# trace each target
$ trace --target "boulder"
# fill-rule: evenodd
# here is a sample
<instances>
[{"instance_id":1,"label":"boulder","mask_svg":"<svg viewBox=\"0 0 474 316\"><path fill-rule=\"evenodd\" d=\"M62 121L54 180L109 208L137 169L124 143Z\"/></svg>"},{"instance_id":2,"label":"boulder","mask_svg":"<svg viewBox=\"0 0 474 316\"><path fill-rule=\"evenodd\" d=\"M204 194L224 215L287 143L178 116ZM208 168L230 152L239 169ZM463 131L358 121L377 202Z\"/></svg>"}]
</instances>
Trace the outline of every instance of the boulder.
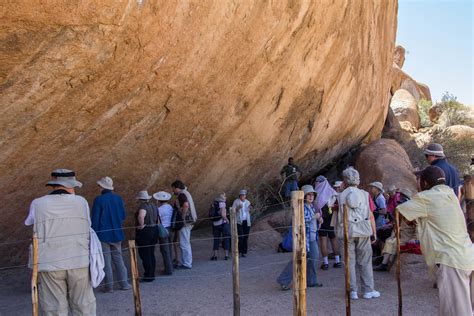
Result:
<instances>
[{"instance_id":1,"label":"boulder","mask_svg":"<svg viewBox=\"0 0 474 316\"><path fill-rule=\"evenodd\" d=\"M413 173L413 168L409 158L406 152L399 143L391 139L381 139L371 143L363 148L356 159L355 168L359 171L361 179L361 186L367 188L368 184L375 181L379 181L383 183L384 187L388 187L390 185L394 185L399 188L407 188L415 192L417 187L416 182L416 178Z\"/></svg>"},{"instance_id":2,"label":"boulder","mask_svg":"<svg viewBox=\"0 0 474 316\"><path fill-rule=\"evenodd\" d=\"M457 140L464 139L469 139L474 140L474 128L469 126L461 125L454 125L447 127L445 130Z\"/></svg>"},{"instance_id":3,"label":"boulder","mask_svg":"<svg viewBox=\"0 0 474 316\"><path fill-rule=\"evenodd\" d=\"M117 192L125 198L130 226L136 204L133 198L139 190L170 190L170 184L177 178L183 180L194 197L200 217L206 217L208 205L217 191L235 195L241 187L249 188L251 196L261 184L268 185L279 179L279 171L291 155L305 172L313 172L360 143L380 138L389 99L390 79L397 24L397 0L337 1L128 1L106 0L72 1L51 0L47 1L3 1L0 22L0 125L3 129L0 144L0 211L5 219L0 222L0 242L10 239L21 239L31 236L31 229L25 229L22 224L32 199L48 192L44 186L53 168L73 168L84 185L78 192L91 202L99 192L95 181L106 175L113 177ZM2 253L4 259L18 253L17 249Z\"/></svg>"},{"instance_id":4,"label":"boulder","mask_svg":"<svg viewBox=\"0 0 474 316\"><path fill-rule=\"evenodd\" d=\"M393 60L396 65L401 69L402 68L404 64L406 51L404 47L400 45L398 45L395 47Z\"/></svg>"},{"instance_id":5,"label":"boulder","mask_svg":"<svg viewBox=\"0 0 474 316\"><path fill-rule=\"evenodd\" d=\"M282 210L274 212L255 221L252 225L252 229L251 231L252 235L249 239L249 246L251 250L272 249L276 249L278 245L282 240L283 234L288 231L290 224L291 226L292 211L289 207Z\"/></svg>"},{"instance_id":6,"label":"boulder","mask_svg":"<svg viewBox=\"0 0 474 316\"><path fill-rule=\"evenodd\" d=\"M432 100L431 94L429 86L423 83L417 82L418 90L420 93L422 98L429 101L433 101Z\"/></svg>"},{"instance_id":7,"label":"boulder","mask_svg":"<svg viewBox=\"0 0 474 316\"><path fill-rule=\"evenodd\" d=\"M420 118L419 118L417 102L416 100L410 92L404 89L398 89L392 97L390 104L390 106L398 120L401 122L405 121L409 122L414 129L418 129L420 126Z\"/></svg>"}]
</instances>

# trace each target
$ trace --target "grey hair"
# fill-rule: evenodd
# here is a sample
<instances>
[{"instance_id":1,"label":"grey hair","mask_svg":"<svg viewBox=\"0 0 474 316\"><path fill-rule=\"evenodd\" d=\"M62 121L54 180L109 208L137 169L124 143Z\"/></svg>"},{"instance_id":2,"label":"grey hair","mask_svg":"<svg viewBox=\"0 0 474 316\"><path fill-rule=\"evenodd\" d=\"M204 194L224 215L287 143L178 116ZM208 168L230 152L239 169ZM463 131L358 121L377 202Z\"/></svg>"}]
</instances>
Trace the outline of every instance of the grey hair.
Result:
<instances>
[{"instance_id":1,"label":"grey hair","mask_svg":"<svg viewBox=\"0 0 474 316\"><path fill-rule=\"evenodd\" d=\"M360 176L358 171L352 167L347 167L343 172L343 177L346 183L350 186L359 185L360 183Z\"/></svg>"}]
</instances>

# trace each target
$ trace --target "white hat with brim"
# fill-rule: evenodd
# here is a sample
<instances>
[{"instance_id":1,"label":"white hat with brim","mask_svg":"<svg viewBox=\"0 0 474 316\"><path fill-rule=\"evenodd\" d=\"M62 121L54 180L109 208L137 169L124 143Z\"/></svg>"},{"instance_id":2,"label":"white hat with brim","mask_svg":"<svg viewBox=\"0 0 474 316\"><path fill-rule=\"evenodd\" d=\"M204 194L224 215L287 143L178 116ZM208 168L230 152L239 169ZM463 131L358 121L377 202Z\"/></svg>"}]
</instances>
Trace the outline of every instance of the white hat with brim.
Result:
<instances>
[{"instance_id":1,"label":"white hat with brim","mask_svg":"<svg viewBox=\"0 0 474 316\"><path fill-rule=\"evenodd\" d=\"M244 189L240 190L239 195L239 196L242 195L247 195L247 190Z\"/></svg>"},{"instance_id":2,"label":"white hat with brim","mask_svg":"<svg viewBox=\"0 0 474 316\"><path fill-rule=\"evenodd\" d=\"M377 181L378 182L373 182L369 184L369 186L374 187L378 189L382 192L384 192L383 184L382 183Z\"/></svg>"},{"instance_id":3,"label":"white hat with brim","mask_svg":"<svg viewBox=\"0 0 474 316\"><path fill-rule=\"evenodd\" d=\"M444 150L442 146L442 145L435 143L431 143L424 149L423 153L426 155L430 155L443 158L445 157Z\"/></svg>"},{"instance_id":4,"label":"white hat with brim","mask_svg":"<svg viewBox=\"0 0 474 316\"><path fill-rule=\"evenodd\" d=\"M403 188L399 190L399 192L408 198L410 198L411 199L413 195L413 193L410 189L404 188Z\"/></svg>"},{"instance_id":5,"label":"white hat with brim","mask_svg":"<svg viewBox=\"0 0 474 316\"><path fill-rule=\"evenodd\" d=\"M113 184L113 180L110 177L106 176L97 181L97 184L104 189L110 190L114 190Z\"/></svg>"},{"instance_id":6,"label":"white hat with brim","mask_svg":"<svg viewBox=\"0 0 474 316\"><path fill-rule=\"evenodd\" d=\"M75 173L73 170L65 169L55 169L51 174L52 180L48 181L46 185L47 186L61 186L67 188L69 188L82 187L82 183L76 180Z\"/></svg>"},{"instance_id":7,"label":"white hat with brim","mask_svg":"<svg viewBox=\"0 0 474 316\"><path fill-rule=\"evenodd\" d=\"M301 190L303 191L305 196L310 193L316 194L316 192L313 187L312 185L306 185L302 186Z\"/></svg>"},{"instance_id":8,"label":"white hat with brim","mask_svg":"<svg viewBox=\"0 0 474 316\"><path fill-rule=\"evenodd\" d=\"M158 192L153 194L153 198L159 201L169 201L171 199L172 195L169 193L164 191L160 191Z\"/></svg>"},{"instance_id":9,"label":"white hat with brim","mask_svg":"<svg viewBox=\"0 0 474 316\"><path fill-rule=\"evenodd\" d=\"M144 191L140 191L136 197L137 200L150 200L152 198L145 189Z\"/></svg>"}]
</instances>

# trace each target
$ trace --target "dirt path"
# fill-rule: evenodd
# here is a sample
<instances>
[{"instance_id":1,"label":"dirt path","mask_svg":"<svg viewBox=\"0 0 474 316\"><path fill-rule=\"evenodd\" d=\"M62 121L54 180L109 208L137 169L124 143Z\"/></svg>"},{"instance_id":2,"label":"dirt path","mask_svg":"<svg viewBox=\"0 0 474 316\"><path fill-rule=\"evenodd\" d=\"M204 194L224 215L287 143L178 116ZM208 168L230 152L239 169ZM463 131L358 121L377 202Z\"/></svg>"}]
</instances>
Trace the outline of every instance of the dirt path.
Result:
<instances>
[{"instance_id":1,"label":"dirt path","mask_svg":"<svg viewBox=\"0 0 474 316\"><path fill-rule=\"evenodd\" d=\"M221 256L217 262L209 262L211 240L193 242L195 260L193 269L189 271L177 271L171 276L161 276L153 283L141 284L142 303L144 315L232 315L232 290L231 261L224 261ZM241 259L241 315L292 315L292 298L291 291L284 292L280 290L275 280L292 254L279 254L269 250L249 253L249 257ZM421 256L411 255L403 255L402 282L404 297L404 315L437 315L437 290L432 288L433 282L428 278L426 269ZM343 315L345 310L344 301L344 284L343 269L331 269L327 271L319 271L318 277L325 287L316 289L308 289L308 315ZM23 269L1 273L0 278L0 315L31 315L29 284L29 271ZM397 311L397 300L396 281L393 274L383 273L375 273L375 287L383 295L377 299L352 301L352 315L395 315ZM112 294L106 294L96 290L97 315L134 315L132 291L117 291ZM198 232L194 234L200 238L208 236L207 232ZM158 249L156 258L161 258ZM161 270L161 261L156 270Z\"/></svg>"}]
</instances>

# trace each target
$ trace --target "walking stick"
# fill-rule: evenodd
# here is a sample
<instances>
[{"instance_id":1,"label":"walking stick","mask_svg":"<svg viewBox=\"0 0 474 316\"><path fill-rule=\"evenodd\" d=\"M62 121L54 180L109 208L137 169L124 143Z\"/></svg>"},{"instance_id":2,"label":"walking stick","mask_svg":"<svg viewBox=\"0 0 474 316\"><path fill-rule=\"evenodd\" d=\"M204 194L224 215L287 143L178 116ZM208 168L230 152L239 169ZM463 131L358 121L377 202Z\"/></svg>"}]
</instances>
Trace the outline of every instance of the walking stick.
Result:
<instances>
[{"instance_id":1,"label":"walking stick","mask_svg":"<svg viewBox=\"0 0 474 316\"><path fill-rule=\"evenodd\" d=\"M37 287L38 275L38 239L36 233L34 233L32 247L33 245L32 254L32 259L33 263L32 270L33 268L32 275L31 283L32 299L32 315L34 316L38 316L38 291Z\"/></svg>"},{"instance_id":2,"label":"walking stick","mask_svg":"<svg viewBox=\"0 0 474 316\"><path fill-rule=\"evenodd\" d=\"M349 262L348 231L348 209L347 205L344 204L343 211L343 217L344 239L344 259L345 281L345 291L346 311L346 315L349 316L351 315L350 296L350 277Z\"/></svg>"},{"instance_id":3,"label":"walking stick","mask_svg":"<svg viewBox=\"0 0 474 316\"><path fill-rule=\"evenodd\" d=\"M397 250L397 259L396 257L397 262L396 275L397 279L398 293L398 316L402 316L402 303L402 296L401 279L400 275L401 267L400 246L400 220L399 213L397 209L395 209L396 232Z\"/></svg>"},{"instance_id":4,"label":"walking stick","mask_svg":"<svg viewBox=\"0 0 474 316\"><path fill-rule=\"evenodd\" d=\"M236 209L232 206L230 214L231 220L230 218L231 224L232 257L233 277L233 316L240 316L240 286L239 267L239 263L238 240L237 224L236 215Z\"/></svg>"}]
</instances>

